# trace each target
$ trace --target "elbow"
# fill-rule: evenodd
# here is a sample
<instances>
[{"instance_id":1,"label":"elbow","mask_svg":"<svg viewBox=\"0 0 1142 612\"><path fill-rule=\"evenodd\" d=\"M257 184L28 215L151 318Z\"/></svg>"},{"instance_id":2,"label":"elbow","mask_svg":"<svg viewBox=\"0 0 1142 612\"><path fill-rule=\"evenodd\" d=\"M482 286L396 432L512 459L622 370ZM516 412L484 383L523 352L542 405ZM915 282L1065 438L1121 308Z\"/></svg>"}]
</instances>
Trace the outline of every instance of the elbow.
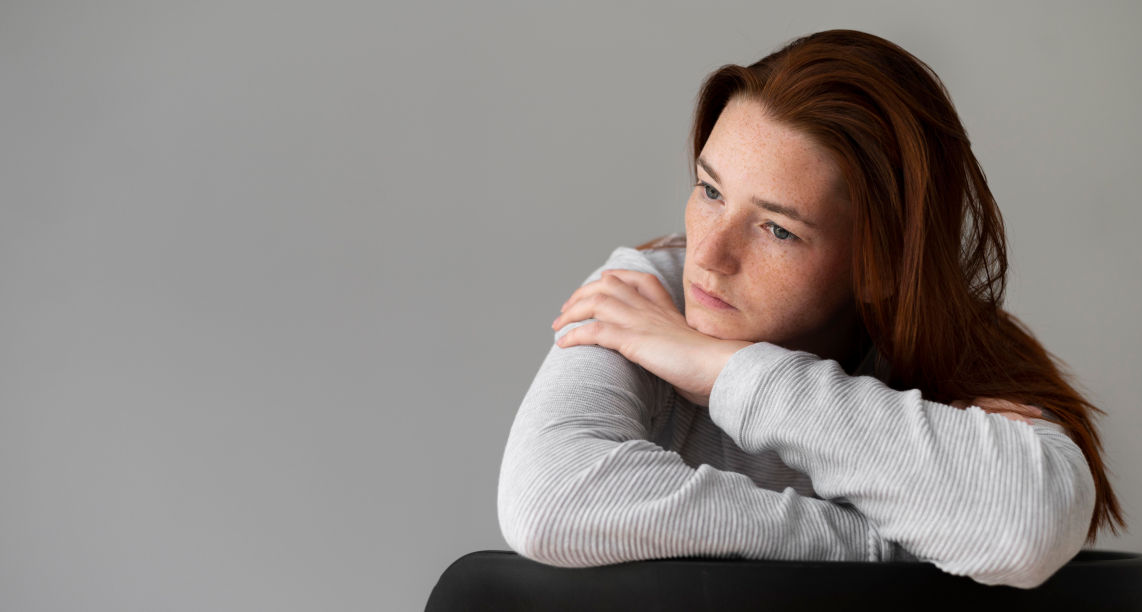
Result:
<instances>
[{"instance_id":1,"label":"elbow","mask_svg":"<svg viewBox=\"0 0 1142 612\"><path fill-rule=\"evenodd\" d=\"M1036 500L1039 520L1029 521L1015 552L1022 561L1014 564L1010 585L1021 588L1034 588L1045 582L1079 552L1086 540L1096 501L1095 484L1088 464L1079 449L1068 440L1068 445L1049 454L1058 478L1046 480L1056 485L1040 487Z\"/></svg>"},{"instance_id":2,"label":"elbow","mask_svg":"<svg viewBox=\"0 0 1142 612\"><path fill-rule=\"evenodd\" d=\"M554 457L540 453L507 453L501 470L497 500L497 515L502 535L510 548L525 558L552 566L573 568L606 565L626 560L627 556L618 541L629 539L629 526L621 522L621 512L629 509L628 500L633 499L620 489L620 481L628 479L626 469L628 454L652 451L655 447L650 441L636 439L617 444L611 441L588 441L566 456Z\"/></svg>"},{"instance_id":3,"label":"elbow","mask_svg":"<svg viewBox=\"0 0 1142 612\"><path fill-rule=\"evenodd\" d=\"M1074 541L1065 537L1060 529L1053 533L1026 534L1006 547L998 549L992 558L993 562L989 570L972 577L976 580L985 584L1009 586L1024 589L1032 589L1041 585L1081 550L1082 540Z\"/></svg>"},{"instance_id":4,"label":"elbow","mask_svg":"<svg viewBox=\"0 0 1142 612\"><path fill-rule=\"evenodd\" d=\"M552 482L546 482L501 470L497 499L497 517L502 536L509 547L522 557L544 564L565 567L578 566L564 554L556 544L559 539L553 534L559 522L568 520L566 515L557 510L568 507L561 501L560 488Z\"/></svg>"},{"instance_id":5,"label":"elbow","mask_svg":"<svg viewBox=\"0 0 1142 612\"><path fill-rule=\"evenodd\" d=\"M525 558L548 564L552 561L542 540L546 529L544 508L558 507L552 505L558 488L555 484L564 479L565 470L556 468L540 459L544 455L534 451L532 445L521 445L515 438L510 438L499 471L497 494L497 518L501 534L509 548Z\"/></svg>"},{"instance_id":6,"label":"elbow","mask_svg":"<svg viewBox=\"0 0 1142 612\"><path fill-rule=\"evenodd\" d=\"M1026 525L993 531L990 535L977 541L976 546L960 555L933 561L943 571L956 575L968 576L977 582L988 585L1002 585L1025 589L1036 588L1042 584L1079 552L1084 541L1090 514L1076 511L1066 516L1051 512L1046 516L1055 517L1059 522L1052 526L1049 518L1033 521Z\"/></svg>"},{"instance_id":7,"label":"elbow","mask_svg":"<svg viewBox=\"0 0 1142 612\"><path fill-rule=\"evenodd\" d=\"M1040 586L1077 554L1085 543L1095 503L1094 486L1089 471L1084 471L1083 475L1075 480L1069 494L1052 501L1044 500L1040 507L1053 509L1042 514L1043 520L1031 522L1036 527L1025 531L1010 554L1013 561L1008 569L1009 579L1004 583L1015 587L1028 589Z\"/></svg>"},{"instance_id":8,"label":"elbow","mask_svg":"<svg viewBox=\"0 0 1142 612\"><path fill-rule=\"evenodd\" d=\"M509 548L521 556L538 562L549 563L548 559L543 556L543 547L538 545L537 535L539 532L531 521L524 520L519 514L510 508L505 509L504 505L500 503L498 511L498 517L502 535Z\"/></svg>"},{"instance_id":9,"label":"elbow","mask_svg":"<svg viewBox=\"0 0 1142 612\"><path fill-rule=\"evenodd\" d=\"M561 567L584 567L590 564L576 561L559 543L565 540L556 535L556 522L560 517L551 510L562 506L548 496L548 501L553 503L537 504L534 497L529 501L524 501L516 497L506 498L501 494L498 504L498 518L501 532L508 546L519 555L530 560L549 565Z\"/></svg>"},{"instance_id":10,"label":"elbow","mask_svg":"<svg viewBox=\"0 0 1142 612\"><path fill-rule=\"evenodd\" d=\"M537 492L534 488L517 485L520 480L502 468L499 480L497 496L497 517L501 533L509 548L524 557L545 563L545 559L537 558L536 551L540 549L537 545L537 534L542 533L537 520L537 514L527 500Z\"/></svg>"},{"instance_id":11,"label":"elbow","mask_svg":"<svg viewBox=\"0 0 1142 612\"><path fill-rule=\"evenodd\" d=\"M974 571L958 571L953 573L967 574L978 582L991 585L1003 585L1025 589L1036 588L1044 583L1079 552L1084 544L1095 504L1094 483L1085 461L1056 462L1062 469L1056 477L1043 479L1044 485L1026 500L1023 511L1009 513L1002 522L1005 527L989 536L990 545L982 548L975 560L960 566L974 566ZM1058 477L1066 471L1067 478Z\"/></svg>"},{"instance_id":12,"label":"elbow","mask_svg":"<svg viewBox=\"0 0 1142 612\"><path fill-rule=\"evenodd\" d=\"M1086 521L1079 525L1068 517L1060 517L1061 521L1073 523L1071 527L1044 528L1033 533L1024 533L1012 538L1005 546L998 546L989 556L986 569L971 577L979 582L992 585L1003 585L1025 589L1036 588L1044 583L1079 552L1085 539Z\"/></svg>"}]
</instances>

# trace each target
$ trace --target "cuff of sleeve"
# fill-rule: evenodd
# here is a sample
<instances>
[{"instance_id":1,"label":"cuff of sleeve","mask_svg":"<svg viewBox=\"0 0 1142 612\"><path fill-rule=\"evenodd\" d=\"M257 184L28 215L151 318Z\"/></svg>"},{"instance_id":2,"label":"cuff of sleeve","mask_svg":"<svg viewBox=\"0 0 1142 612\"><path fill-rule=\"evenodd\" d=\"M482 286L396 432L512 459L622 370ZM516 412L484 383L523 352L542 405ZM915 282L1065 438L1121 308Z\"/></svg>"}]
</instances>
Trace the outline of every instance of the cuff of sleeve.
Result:
<instances>
[{"instance_id":1,"label":"cuff of sleeve","mask_svg":"<svg viewBox=\"0 0 1142 612\"><path fill-rule=\"evenodd\" d=\"M709 402L709 411L711 420L722 429L733 437L740 432L744 417L750 408L756 404L756 398L766 385L769 375L775 371L777 364L794 352L774 344L766 342L760 342L742 348L733 354L717 377L712 387Z\"/></svg>"}]
</instances>

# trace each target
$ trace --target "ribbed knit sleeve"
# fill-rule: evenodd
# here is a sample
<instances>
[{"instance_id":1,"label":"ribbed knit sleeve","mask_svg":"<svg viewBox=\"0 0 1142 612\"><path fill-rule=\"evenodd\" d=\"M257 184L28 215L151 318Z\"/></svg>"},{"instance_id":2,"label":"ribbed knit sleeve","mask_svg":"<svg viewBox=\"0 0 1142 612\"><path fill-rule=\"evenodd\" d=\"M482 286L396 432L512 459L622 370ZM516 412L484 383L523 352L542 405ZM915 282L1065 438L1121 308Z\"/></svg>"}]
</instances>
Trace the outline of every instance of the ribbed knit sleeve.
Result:
<instances>
[{"instance_id":1,"label":"ribbed knit sleeve","mask_svg":"<svg viewBox=\"0 0 1142 612\"><path fill-rule=\"evenodd\" d=\"M522 401L508 437L500 471L497 504L500 528L509 546L524 557L556 566L582 567L658 558L696 556L762 559L885 560L894 549L853 506L802 496L791 488L779 492L759 487L745 474L716 469L705 463L691 468L680 455L650 441L657 413L671 391L667 384L613 350L590 344L565 348L552 346ZM596 279L603 268L624 268L655 272L642 259L613 257L583 283ZM555 333L557 337L588 320L569 324Z\"/></svg>"},{"instance_id":2,"label":"ribbed knit sleeve","mask_svg":"<svg viewBox=\"0 0 1142 612\"><path fill-rule=\"evenodd\" d=\"M816 494L825 499L849 502L871 521L881 536L949 573L969 576L978 582L1029 588L1039 585L1081 549L1094 507L1094 484L1081 449L1057 426L1036 419L1032 425L973 407L963 410L921 398L919 390L897 391L871 376L848 376L835 361L761 342L736 351L716 380L710 398L710 418L746 452L776 451L786 464L811 476Z\"/></svg>"}]
</instances>

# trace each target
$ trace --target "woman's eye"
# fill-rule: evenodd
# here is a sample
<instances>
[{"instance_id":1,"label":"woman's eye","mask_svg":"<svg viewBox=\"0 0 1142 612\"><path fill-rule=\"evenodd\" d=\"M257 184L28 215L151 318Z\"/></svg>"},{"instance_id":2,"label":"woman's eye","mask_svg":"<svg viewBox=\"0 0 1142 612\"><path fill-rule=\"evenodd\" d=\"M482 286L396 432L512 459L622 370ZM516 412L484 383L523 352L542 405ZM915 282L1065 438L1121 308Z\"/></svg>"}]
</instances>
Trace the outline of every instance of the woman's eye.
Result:
<instances>
[{"instance_id":1,"label":"woman's eye","mask_svg":"<svg viewBox=\"0 0 1142 612\"><path fill-rule=\"evenodd\" d=\"M711 200L715 200L719 199L720 195L712 186L704 182L699 182L699 185L703 187L706 198Z\"/></svg>"},{"instance_id":2,"label":"woman's eye","mask_svg":"<svg viewBox=\"0 0 1142 612\"><path fill-rule=\"evenodd\" d=\"M772 233L779 241L794 240L798 238L787 230L771 222L767 222L764 226L770 226L773 228Z\"/></svg>"},{"instance_id":3,"label":"woman's eye","mask_svg":"<svg viewBox=\"0 0 1142 612\"><path fill-rule=\"evenodd\" d=\"M799 238L784 228L772 222L766 222L762 227L772 227L771 233L777 240L785 242L799 240ZM703 188L705 198L712 201L716 201L720 199L720 194L717 190L707 183L703 181L699 181L697 185Z\"/></svg>"}]
</instances>

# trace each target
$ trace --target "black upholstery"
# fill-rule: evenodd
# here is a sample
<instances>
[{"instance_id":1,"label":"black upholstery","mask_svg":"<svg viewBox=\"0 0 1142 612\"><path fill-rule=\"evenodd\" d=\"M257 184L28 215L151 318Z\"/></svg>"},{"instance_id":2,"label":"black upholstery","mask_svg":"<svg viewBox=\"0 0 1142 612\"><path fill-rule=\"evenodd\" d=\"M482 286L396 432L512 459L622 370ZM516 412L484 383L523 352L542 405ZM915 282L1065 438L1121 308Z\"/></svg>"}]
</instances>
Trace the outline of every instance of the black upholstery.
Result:
<instances>
[{"instance_id":1,"label":"black upholstery","mask_svg":"<svg viewBox=\"0 0 1142 612\"><path fill-rule=\"evenodd\" d=\"M955 610L965 612L994 609L1016 612L1027 610L1142 610L1142 553L1084 550L1035 590L983 585L968 578L950 575L925 562L814 562L695 558L660 559L589 568L561 568L538 563L507 551L478 551L463 556L446 569L429 597L425 612L587 610L612 611L694 611L857 609Z\"/></svg>"}]
</instances>

